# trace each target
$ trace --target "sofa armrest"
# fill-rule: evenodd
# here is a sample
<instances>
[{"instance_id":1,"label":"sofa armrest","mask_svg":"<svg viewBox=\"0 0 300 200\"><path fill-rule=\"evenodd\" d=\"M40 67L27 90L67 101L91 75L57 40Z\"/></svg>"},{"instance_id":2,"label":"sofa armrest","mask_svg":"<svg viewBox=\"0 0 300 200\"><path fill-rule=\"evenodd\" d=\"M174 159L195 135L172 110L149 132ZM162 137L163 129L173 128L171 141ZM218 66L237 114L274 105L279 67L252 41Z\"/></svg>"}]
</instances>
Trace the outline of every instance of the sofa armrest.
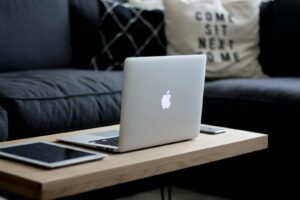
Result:
<instances>
[{"instance_id":1,"label":"sofa armrest","mask_svg":"<svg viewBox=\"0 0 300 200\"><path fill-rule=\"evenodd\" d=\"M5 141L7 139L8 135L8 123L7 114L6 110L1 107L0 108L0 142L3 141Z\"/></svg>"}]
</instances>

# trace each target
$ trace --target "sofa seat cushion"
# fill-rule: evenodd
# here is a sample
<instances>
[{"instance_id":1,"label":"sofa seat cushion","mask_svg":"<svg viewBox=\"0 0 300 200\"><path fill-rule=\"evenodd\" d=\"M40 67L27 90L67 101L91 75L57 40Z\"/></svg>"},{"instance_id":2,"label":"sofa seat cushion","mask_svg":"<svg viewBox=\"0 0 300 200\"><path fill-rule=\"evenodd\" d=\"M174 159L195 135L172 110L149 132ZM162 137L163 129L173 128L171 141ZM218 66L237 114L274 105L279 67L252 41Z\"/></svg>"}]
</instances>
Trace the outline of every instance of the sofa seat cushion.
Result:
<instances>
[{"instance_id":1,"label":"sofa seat cushion","mask_svg":"<svg viewBox=\"0 0 300 200\"><path fill-rule=\"evenodd\" d=\"M300 111L300 78L263 78L261 79L229 79L207 82L205 87L203 111L203 122L206 123L237 128L275 134L273 133L283 132L287 126L291 128L293 126L297 127L298 119L290 116L294 115L298 116Z\"/></svg>"},{"instance_id":2,"label":"sofa seat cushion","mask_svg":"<svg viewBox=\"0 0 300 200\"><path fill-rule=\"evenodd\" d=\"M271 103L279 105L284 105L299 106L300 98L300 78L263 78L261 79L228 79L210 82L206 84L205 97L208 98L216 98L230 100L238 101L257 102L262 102Z\"/></svg>"},{"instance_id":3,"label":"sofa seat cushion","mask_svg":"<svg viewBox=\"0 0 300 200\"><path fill-rule=\"evenodd\" d=\"M119 122L121 89L122 83L122 72L102 72L98 71L58 69L59 70L35 70L0 74L0 106L6 109L8 114L9 134L9 139L27 137L80 129L100 126L117 123Z\"/></svg>"},{"instance_id":4,"label":"sofa seat cushion","mask_svg":"<svg viewBox=\"0 0 300 200\"><path fill-rule=\"evenodd\" d=\"M3 108L0 107L0 142L3 141L5 141L7 139L8 131L7 113L6 112Z\"/></svg>"}]
</instances>

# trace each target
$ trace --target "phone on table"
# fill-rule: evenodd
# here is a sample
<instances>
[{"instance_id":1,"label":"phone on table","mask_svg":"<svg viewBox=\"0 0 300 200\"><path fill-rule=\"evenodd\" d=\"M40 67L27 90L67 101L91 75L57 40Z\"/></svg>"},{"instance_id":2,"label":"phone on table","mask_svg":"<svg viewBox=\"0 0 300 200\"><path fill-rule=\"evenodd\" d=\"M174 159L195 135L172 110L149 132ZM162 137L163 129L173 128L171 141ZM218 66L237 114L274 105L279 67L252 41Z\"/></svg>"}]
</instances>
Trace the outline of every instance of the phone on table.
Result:
<instances>
[{"instance_id":1,"label":"phone on table","mask_svg":"<svg viewBox=\"0 0 300 200\"><path fill-rule=\"evenodd\" d=\"M203 125L200 126L200 131L201 133L212 134L217 134L226 132L227 131L223 128L211 126Z\"/></svg>"}]
</instances>

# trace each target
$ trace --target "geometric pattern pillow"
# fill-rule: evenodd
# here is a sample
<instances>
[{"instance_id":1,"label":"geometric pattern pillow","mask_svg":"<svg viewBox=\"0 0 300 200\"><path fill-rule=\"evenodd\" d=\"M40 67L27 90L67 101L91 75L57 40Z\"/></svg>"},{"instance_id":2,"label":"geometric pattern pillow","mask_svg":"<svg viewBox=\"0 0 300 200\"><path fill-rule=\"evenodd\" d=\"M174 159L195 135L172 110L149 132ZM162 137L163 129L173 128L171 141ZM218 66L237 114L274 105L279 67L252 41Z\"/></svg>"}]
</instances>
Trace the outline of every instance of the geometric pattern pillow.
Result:
<instances>
[{"instance_id":1,"label":"geometric pattern pillow","mask_svg":"<svg viewBox=\"0 0 300 200\"><path fill-rule=\"evenodd\" d=\"M124 61L126 57L147 56L151 56L166 55L166 40L164 32L164 16L162 10L146 10L139 8L132 7L128 4L109 0L98 0L100 16L100 22L98 28L98 41L96 55L92 61L92 65L95 69L108 70L122 70Z\"/></svg>"}]
</instances>

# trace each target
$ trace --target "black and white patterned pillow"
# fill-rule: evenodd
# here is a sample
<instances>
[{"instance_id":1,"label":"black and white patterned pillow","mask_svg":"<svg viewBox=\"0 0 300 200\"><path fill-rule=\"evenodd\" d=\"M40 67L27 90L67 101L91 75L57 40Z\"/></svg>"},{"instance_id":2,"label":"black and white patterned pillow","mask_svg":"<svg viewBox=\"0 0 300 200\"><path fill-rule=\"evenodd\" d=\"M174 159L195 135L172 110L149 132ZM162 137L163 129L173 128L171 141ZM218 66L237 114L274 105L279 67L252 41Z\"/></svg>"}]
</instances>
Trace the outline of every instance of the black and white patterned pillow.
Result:
<instances>
[{"instance_id":1,"label":"black and white patterned pillow","mask_svg":"<svg viewBox=\"0 0 300 200\"><path fill-rule=\"evenodd\" d=\"M144 10L140 8L135 8L126 3L122 3L108 0L99 0L99 10L101 18L98 29L98 47L96 55L91 64L97 69L118 70L122 70L125 58L139 56L151 56L166 55L166 40L164 30L164 15L162 10Z\"/></svg>"}]
</instances>

